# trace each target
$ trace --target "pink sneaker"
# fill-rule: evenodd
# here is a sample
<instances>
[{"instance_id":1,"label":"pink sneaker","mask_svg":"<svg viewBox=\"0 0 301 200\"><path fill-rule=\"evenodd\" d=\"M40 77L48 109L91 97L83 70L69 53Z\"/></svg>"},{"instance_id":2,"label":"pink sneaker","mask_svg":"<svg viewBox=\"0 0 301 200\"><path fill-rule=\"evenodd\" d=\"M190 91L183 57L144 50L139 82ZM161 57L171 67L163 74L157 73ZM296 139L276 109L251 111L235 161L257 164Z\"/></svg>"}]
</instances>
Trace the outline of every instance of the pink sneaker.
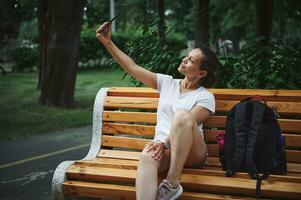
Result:
<instances>
[{"instance_id":1,"label":"pink sneaker","mask_svg":"<svg viewBox=\"0 0 301 200\"><path fill-rule=\"evenodd\" d=\"M182 187L180 184L176 187L178 188L173 188L171 184L165 179L160 183L160 184L157 190L157 195L156 199L159 200L175 200L179 197L180 197L183 192L183 188Z\"/></svg>"}]
</instances>

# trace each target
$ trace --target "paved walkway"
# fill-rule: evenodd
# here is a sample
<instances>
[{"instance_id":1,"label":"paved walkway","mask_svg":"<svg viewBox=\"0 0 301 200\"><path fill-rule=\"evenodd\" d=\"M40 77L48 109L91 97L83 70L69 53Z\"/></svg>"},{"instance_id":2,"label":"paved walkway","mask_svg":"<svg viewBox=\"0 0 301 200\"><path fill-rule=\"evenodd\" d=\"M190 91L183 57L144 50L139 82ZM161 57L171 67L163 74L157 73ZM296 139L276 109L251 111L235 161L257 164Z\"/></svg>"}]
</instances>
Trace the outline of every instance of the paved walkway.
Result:
<instances>
[{"instance_id":1,"label":"paved walkway","mask_svg":"<svg viewBox=\"0 0 301 200\"><path fill-rule=\"evenodd\" d=\"M0 144L0 200L46 200L51 199L51 181L54 170L59 163L66 160L77 160L83 158L88 152L90 146L92 127L89 126L78 128L74 128L53 132L31 137L24 140L3 143L2 141Z\"/></svg>"}]
</instances>

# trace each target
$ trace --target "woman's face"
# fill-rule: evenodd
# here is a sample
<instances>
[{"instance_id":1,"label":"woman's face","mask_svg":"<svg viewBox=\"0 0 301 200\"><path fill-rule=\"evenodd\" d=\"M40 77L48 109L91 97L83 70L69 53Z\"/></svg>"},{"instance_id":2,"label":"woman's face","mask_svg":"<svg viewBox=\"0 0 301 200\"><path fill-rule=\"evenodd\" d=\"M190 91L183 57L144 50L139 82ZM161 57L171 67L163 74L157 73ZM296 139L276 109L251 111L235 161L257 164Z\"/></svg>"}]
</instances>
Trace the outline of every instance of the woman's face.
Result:
<instances>
[{"instance_id":1,"label":"woman's face","mask_svg":"<svg viewBox=\"0 0 301 200\"><path fill-rule=\"evenodd\" d=\"M201 62L203 55L201 50L197 48L198 49L194 49L191 51L189 53L182 61L179 67L178 66L178 71L184 75L189 79L192 80L196 78L202 78L207 75L207 72L203 70L201 70L200 65L201 67ZM206 74L203 73L205 72Z\"/></svg>"}]
</instances>

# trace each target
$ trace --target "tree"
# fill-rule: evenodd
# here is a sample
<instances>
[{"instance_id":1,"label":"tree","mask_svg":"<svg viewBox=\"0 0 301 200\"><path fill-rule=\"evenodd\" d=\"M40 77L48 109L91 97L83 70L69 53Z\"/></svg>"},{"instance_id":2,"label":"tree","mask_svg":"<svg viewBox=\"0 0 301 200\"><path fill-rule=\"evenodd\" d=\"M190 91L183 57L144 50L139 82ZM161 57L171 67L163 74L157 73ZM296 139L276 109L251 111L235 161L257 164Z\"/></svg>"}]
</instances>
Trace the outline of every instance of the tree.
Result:
<instances>
[{"instance_id":1,"label":"tree","mask_svg":"<svg viewBox=\"0 0 301 200\"><path fill-rule=\"evenodd\" d=\"M159 36L161 43L164 43L165 37L165 32L166 28L165 23L165 13L164 0L157 0L158 6L159 22L158 26Z\"/></svg>"},{"instance_id":2,"label":"tree","mask_svg":"<svg viewBox=\"0 0 301 200\"><path fill-rule=\"evenodd\" d=\"M80 1L76 0L54 0L50 1L38 0L38 17L40 44L41 73L40 77L41 89L41 93L39 101L42 105L50 105L65 108L74 106L74 92L76 77L76 73L78 66L80 35L85 1L81 0Z\"/></svg>"},{"instance_id":3,"label":"tree","mask_svg":"<svg viewBox=\"0 0 301 200\"><path fill-rule=\"evenodd\" d=\"M197 17L196 24L195 39L196 45L197 47L206 44L208 44L209 40L209 8L210 0L198 0L197 3Z\"/></svg>"},{"instance_id":4,"label":"tree","mask_svg":"<svg viewBox=\"0 0 301 200\"><path fill-rule=\"evenodd\" d=\"M273 8L273 0L257 0L256 3L257 11L256 9L257 17L257 35L263 37L263 39L262 44L265 45L269 42L272 28L272 24Z\"/></svg>"}]
</instances>

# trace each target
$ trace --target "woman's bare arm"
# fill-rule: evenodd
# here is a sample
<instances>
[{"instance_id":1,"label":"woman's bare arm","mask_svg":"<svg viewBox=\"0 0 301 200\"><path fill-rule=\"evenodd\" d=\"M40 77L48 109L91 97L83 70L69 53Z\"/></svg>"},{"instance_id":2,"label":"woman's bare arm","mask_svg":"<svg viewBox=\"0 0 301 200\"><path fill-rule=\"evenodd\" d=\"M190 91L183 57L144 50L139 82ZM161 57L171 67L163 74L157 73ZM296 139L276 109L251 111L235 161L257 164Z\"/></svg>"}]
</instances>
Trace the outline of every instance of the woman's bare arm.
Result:
<instances>
[{"instance_id":1,"label":"woman's bare arm","mask_svg":"<svg viewBox=\"0 0 301 200\"><path fill-rule=\"evenodd\" d=\"M99 29L100 31L105 24L105 23L99 27L96 32L96 36L98 39L106 48L116 61L123 69L137 80L148 86L152 88L157 89L157 79L156 74L136 64L129 56L124 53L115 45L111 39L111 26L108 26L102 33L98 33Z\"/></svg>"}]
</instances>

